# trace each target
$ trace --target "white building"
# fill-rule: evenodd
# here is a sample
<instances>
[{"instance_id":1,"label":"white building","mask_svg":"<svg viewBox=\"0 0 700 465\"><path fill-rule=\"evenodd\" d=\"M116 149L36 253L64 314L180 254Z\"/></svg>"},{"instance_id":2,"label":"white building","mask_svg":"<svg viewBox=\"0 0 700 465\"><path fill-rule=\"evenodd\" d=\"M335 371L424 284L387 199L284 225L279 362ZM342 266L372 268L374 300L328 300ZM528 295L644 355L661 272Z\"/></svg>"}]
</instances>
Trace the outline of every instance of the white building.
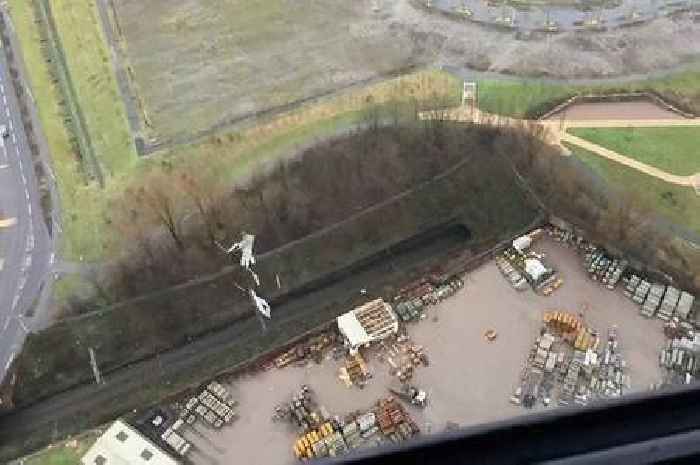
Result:
<instances>
[{"instance_id":1,"label":"white building","mask_svg":"<svg viewBox=\"0 0 700 465\"><path fill-rule=\"evenodd\" d=\"M182 465L180 461L175 459L166 453L135 429L120 419L114 422L110 427L96 442L81 459L82 465Z\"/></svg>"}]
</instances>

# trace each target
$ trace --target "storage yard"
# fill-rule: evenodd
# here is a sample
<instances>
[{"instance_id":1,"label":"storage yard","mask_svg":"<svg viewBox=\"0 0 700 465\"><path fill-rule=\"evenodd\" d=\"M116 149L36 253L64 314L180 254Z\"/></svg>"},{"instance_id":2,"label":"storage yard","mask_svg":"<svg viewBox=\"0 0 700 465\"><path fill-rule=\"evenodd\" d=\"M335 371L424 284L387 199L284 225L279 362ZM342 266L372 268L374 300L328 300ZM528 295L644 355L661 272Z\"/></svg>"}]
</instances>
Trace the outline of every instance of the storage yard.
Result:
<instances>
[{"instance_id":1,"label":"storage yard","mask_svg":"<svg viewBox=\"0 0 700 465\"><path fill-rule=\"evenodd\" d=\"M613 258L581 237L553 226L514 240L512 246L466 275L447 277L435 273L405 286L396 297L367 295L367 302L339 317L337 323L260 363L260 368L244 375L206 385L166 410L180 420L163 425L168 446L183 452L196 464L255 463L285 464L318 456L341 455L350 450L403 441L418 435L502 419L560 405L584 405L603 399L657 387L664 383L690 382L695 369L695 347L700 345L689 321L696 306L691 295L657 283L644 284L624 258ZM663 288L663 298L656 304L654 286Z\"/></svg>"}]
</instances>

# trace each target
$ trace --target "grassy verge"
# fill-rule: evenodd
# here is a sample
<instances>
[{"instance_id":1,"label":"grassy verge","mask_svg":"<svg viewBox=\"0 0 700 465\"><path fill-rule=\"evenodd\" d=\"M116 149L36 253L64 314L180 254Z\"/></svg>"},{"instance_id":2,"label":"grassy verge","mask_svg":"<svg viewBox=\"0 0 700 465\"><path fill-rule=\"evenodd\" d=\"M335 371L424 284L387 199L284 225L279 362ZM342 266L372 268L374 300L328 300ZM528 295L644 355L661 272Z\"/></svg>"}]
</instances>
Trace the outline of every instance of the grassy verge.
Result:
<instances>
[{"instance_id":1,"label":"grassy verge","mask_svg":"<svg viewBox=\"0 0 700 465\"><path fill-rule=\"evenodd\" d=\"M553 84L536 80L487 80L479 81L479 105L482 110L516 117L526 117L531 118L539 116L557 104L575 95L591 93L606 93L650 91L658 94L670 102L691 113L700 114L700 65L691 69L662 78L608 84L582 85Z\"/></svg>"},{"instance_id":2,"label":"grassy verge","mask_svg":"<svg viewBox=\"0 0 700 465\"><path fill-rule=\"evenodd\" d=\"M137 156L129 130L123 102L119 93L107 46L101 27L95 2L87 0L63 0L53 3L52 9L57 29L64 47L68 66L77 92L78 102L82 109L98 160L107 174L116 174L127 171L135 163Z\"/></svg>"},{"instance_id":3,"label":"grassy verge","mask_svg":"<svg viewBox=\"0 0 700 465\"><path fill-rule=\"evenodd\" d=\"M639 161L663 170L669 173L683 176L690 175L700 172L700 157L696 156L698 140L700 142L700 127L670 127L668 128L583 128L570 130L572 134Z\"/></svg>"},{"instance_id":4,"label":"grassy verge","mask_svg":"<svg viewBox=\"0 0 700 465\"><path fill-rule=\"evenodd\" d=\"M80 459L95 442L100 435L100 431L90 431L73 439L67 440L57 444L54 444L30 456L23 459L23 465L80 465Z\"/></svg>"},{"instance_id":5,"label":"grassy verge","mask_svg":"<svg viewBox=\"0 0 700 465\"><path fill-rule=\"evenodd\" d=\"M692 188L676 186L646 175L633 169L598 156L578 147L569 146L573 154L578 157L608 182L611 186L620 188L627 192L646 207L656 211L674 223L684 226L696 233L700 233L700 197L696 195Z\"/></svg>"}]
</instances>

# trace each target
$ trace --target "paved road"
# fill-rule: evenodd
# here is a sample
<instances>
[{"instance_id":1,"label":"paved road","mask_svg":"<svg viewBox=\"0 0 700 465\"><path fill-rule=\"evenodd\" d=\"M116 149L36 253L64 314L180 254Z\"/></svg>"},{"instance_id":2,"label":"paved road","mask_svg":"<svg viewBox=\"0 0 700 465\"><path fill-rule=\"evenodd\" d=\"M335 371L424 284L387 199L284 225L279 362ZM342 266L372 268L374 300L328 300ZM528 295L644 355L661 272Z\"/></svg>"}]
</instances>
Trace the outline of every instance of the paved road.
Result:
<instances>
[{"instance_id":1,"label":"paved road","mask_svg":"<svg viewBox=\"0 0 700 465\"><path fill-rule=\"evenodd\" d=\"M21 348L27 333L33 327L32 318L23 316L41 294L43 280L47 275L54 257L52 243L42 216L38 185L27 140L22 123L17 98L9 76L9 70L4 53L0 53L0 124L7 125L9 136L0 141L0 217L13 217L17 219L16 225L0 230L0 256L5 262L0 274L0 380L4 378L9 365Z\"/></svg>"}]
</instances>

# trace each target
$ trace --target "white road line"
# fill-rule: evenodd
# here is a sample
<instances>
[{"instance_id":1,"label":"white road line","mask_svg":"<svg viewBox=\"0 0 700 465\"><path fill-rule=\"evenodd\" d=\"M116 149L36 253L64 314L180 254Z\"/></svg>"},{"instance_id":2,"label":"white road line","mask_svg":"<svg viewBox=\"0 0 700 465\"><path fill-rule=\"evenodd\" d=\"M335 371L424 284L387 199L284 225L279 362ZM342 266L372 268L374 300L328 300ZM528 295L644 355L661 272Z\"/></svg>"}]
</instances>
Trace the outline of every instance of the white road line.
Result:
<instances>
[{"instance_id":1,"label":"white road line","mask_svg":"<svg viewBox=\"0 0 700 465\"><path fill-rule=\"evenodd\" d=\"M0 91L3 95L4 94L5 88L4 89L4 84L0 84Z\"/></svg>"},{"instance_id":2,"label":"white road line","mask_svg":"<svg viewBox=\"0 0 700 465\"><path fill-rule=\"evenodd\" d=\"M14 121L10 120L8 122L10 130L13 130L13 122Z\"/></svg>"},{"instance_id":3,"label":"white road line","mask_svg":"<svg viewBox=\"0 0 700 465\"><path fill-rule=\"evenodd\" d=\"M15 134L13 133L11 137L12 137L13 143L16 144L17 142Z\"/></svg>"},{"instance_id":4,"label":"white road line","mask_svg":"<svg viewBox=\"0 0 700 465\"><path fill-rule=\"evenodd\" d=\"M9 108L6 108L6 114L8 118L10 117L10 113Z\"/></svg>"},{"instance_id":5,"label":"white road line","mask_svg":"<svg viewBox=\"0 0 700 465\"><path fill-rule=\"evenodd\" d=\"M13 352L10 356L10 357L7 362L5 366L5 370L6 372L13 361L15 356L15 352Z\"/></svg>"},{"instance_id":6,"label":"white road line","mask_svg":"<svg viewBox=\"0 0 700 465\"><path fill-rule=\"evenodd\" d=\"M7 104L7 99L5 95L3 94L3 102L6 106Z\"/></svg>"},{"instance_id":7,"label":"white road line","mask_svg":"<svg viewBox=\"0 0 700 465\"><path fill-rule=\"evenodd\" d=\"M8 318L7 319L5 323L3 328L3 332L7 330L8 327L11 320L12 319Z\"/></svg>"},{"instance_id":8,"label":"white road line","mask_svg":"<svg viewBox=\"0 0 700 465\"><path fill-rule=\"evenodd\" d=\"M9 168L9 165L8 164L2 164L4 165L0 165L0 171L1 169L5 169Z\"/></svg>"}]
</instances>

